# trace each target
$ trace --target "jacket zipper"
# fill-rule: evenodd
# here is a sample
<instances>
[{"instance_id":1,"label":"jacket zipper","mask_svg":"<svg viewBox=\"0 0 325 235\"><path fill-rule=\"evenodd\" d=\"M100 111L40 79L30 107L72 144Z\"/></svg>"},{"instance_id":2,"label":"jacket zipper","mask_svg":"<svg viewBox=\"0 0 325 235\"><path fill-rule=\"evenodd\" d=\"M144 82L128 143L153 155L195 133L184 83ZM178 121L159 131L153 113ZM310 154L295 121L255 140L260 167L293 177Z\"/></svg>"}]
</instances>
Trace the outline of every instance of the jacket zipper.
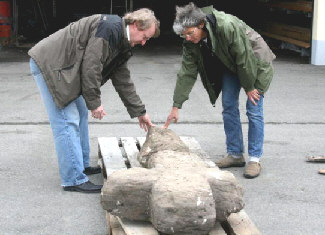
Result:
<instances>
[{"instance_id":1,"label":"jacket zipper","mask_svg":"<svg viewBox=\"0 0 325 235\"><path fill-rule=\"evenodd\" d=\"M74 65L73 63L72 65L66 66L62 68L58 69L54 69L54 71L58 71L58 79L60 82L61 78L61 71L65 69L69 69L73 67Z\"/></svg>"}]
</instances>

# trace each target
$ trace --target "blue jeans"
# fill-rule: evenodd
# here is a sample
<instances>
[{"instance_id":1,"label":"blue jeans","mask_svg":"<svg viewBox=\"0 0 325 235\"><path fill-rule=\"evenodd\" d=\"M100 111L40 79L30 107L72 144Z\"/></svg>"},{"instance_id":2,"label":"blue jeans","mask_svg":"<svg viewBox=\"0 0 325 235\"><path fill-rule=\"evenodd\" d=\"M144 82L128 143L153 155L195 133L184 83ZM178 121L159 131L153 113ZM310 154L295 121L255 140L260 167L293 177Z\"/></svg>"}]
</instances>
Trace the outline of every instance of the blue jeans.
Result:
<instances>
[{"instance_id":1,"label":"blue jeans","mask_svg":"<svg viewBox=\"0 0 325 235\"><path fill-rule=\"evenodd\" d=\"M227 153L234 155L238 155L243 154L244 150L243 138L242 129L240 118L239 105L239 95L241 87L238 76L234 74L229 71L226 71L223 77L222 94L223 117L224 125L224 129L226 137ZM260 158L263 154L264 132L264 120L263 107L264 97L265 96L261 95L259 100L255 106L248 98L246 104L246 114L248 118L249 122L248 135L248 155L251 157L255 157Z\"/></svg>"},{"instance_id":2,"label":"blue jeans","mask_svg":"<svg viewBox=\"0 0 325 235\"><path fill-rule=\"evenodd\" d=\"M88 110L82 96L76 99L64 108L59 109L56 105L39 68L33 59L31 59L30 64L31 72L36 82L41 94L45 106L47 111L54 138L54 142L57 155L62 186L72 186L81 184L88 181L88 177L83 172L85 167L89 167L89 154L90 150L89 145L88 122Z\"/></svg>"}]
</instances>

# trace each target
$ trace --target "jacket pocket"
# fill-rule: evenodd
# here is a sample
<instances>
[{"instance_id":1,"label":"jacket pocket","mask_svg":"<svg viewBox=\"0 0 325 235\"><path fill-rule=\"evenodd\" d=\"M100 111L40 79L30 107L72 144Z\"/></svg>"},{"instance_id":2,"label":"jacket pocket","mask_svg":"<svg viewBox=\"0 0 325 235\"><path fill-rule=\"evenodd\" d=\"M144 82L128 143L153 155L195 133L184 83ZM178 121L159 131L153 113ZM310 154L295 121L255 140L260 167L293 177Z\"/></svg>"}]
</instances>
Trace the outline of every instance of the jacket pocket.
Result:
<instances>
[{"instance_id":1,"label":"jacket pocket","mask_svg":"<svg viewBox=\"0 0 325 235\"><path fill-rule=\"evenodd\" d=\"M55 84L56 92L57 96L64 105L66 105L72 101L80 96L81 92L80 75L78 66L75 64L71 64L58 69L54 69L54 73L56 74L56 79L53 79L53 80Z\"/></svg>"},{"instance_id":2,"label":"jacket pocket","mask_svg":"<svg viewBox=\"0 0 325 235\"><path fill-rule=\"evenodd\" d=\"M62 78L67 80L67 81L71 80L72 71L73 71L74 64L70 64L72 65L67 65L62 67L62 68L53 69L53 70L57 75L57 80L59 80L59 82Z\"/></svg>"}]
</instances>

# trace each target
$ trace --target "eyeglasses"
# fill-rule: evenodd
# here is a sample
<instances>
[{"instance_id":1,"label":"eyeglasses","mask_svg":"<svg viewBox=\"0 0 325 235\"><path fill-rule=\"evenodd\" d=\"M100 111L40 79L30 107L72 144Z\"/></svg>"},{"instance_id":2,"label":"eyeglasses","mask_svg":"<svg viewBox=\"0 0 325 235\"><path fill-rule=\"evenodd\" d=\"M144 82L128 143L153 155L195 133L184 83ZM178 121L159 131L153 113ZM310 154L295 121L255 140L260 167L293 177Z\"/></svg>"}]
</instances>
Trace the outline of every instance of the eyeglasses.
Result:
<instances>
[{"instance_id":1,"label":"eyeglasses","mask_svg":"<svg viewBox=\"0 0 325 235\"><path fill-rule=\"evenodd\" d=\"M188 37L192 37L196 31L197 29L197 27L194 28L194 29L186 33L180 35L180 37L184 38Z\"/></svg>"},{"instance_id":2,"label":"eyeglasses","mask_svg":"<svg viewBox=\"0 0 325 235\"><path fill-rule=\"evenodd\" d=\"M146 35L143 35L143 40L147 41L151 38L146 36Z\"/></svg>"}]
</instances>

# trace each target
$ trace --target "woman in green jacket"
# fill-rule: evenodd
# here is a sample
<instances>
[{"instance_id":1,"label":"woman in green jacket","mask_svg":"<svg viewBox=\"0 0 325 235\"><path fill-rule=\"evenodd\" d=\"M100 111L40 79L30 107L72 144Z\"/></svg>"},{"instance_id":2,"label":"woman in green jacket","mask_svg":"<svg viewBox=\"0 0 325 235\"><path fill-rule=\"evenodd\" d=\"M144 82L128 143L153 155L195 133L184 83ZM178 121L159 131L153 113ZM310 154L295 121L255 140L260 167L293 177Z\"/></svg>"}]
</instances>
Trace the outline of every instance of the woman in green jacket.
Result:
<instances>
[{"instance_id":1,"label":"woman in green jacket","mask_svg":"<svg viewBox=\"0 0 325 235\"><path fill-rule=\"evenodd\" d=\"M173 27L176 34L184 38L182 66L179 72L173 99L173 107L164 126L166 129L171 121L178 122L178 111L182 106L183 102L187 100L199 73L203 84L209 95L210 101L213 106L221 91L222 97L224 128L226 136L227 155L216 163L220 168L245 166L243 137L239 109L239 94L241 87L245 90L247 97L246 109L249 122L248 141L248 150L249 160L244 175L248 178L253 178L259 175L261 168L259 161L263 153L264 131L264 119L263 108L264 94L267 90L273 77L272 61L275 57L271 50L260 35L235 16L218 11L210 7L199 9L192 2L183 7L176 7L177 12Z\"/></svg>"}]
</instances>

